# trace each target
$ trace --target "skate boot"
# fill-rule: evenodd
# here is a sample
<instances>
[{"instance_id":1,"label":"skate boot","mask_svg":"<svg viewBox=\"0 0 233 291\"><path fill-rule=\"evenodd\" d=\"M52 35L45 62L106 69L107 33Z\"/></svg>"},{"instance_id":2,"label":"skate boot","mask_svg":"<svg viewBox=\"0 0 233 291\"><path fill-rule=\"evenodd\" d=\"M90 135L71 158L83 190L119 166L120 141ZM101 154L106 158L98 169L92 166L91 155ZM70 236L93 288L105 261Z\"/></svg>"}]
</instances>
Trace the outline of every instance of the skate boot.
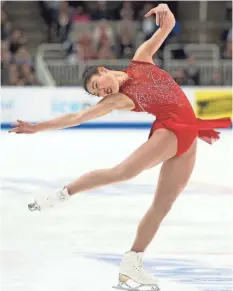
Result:
<instances>
[{"instance_id":1,"label":"skate boot","mask_svg":"<svg viewBox=\"0 0 233 291\"><path fill-rule=\"evenodd\" d=\"M120 266L119 279L118 286L114 287L113 288L121 290L142 291L160 291L157 280L155 277L144 270L142 261L143 257L143 253L138 253L131 251L126 253L125 254Z\"/></svg>"},{"instance_id":2,"label":"skate boot","mask_svg":"<svg viewBox=\"0 0 233 291\"><path fill-rule=\"evenodd\" d=\"M54 207L55 205L60 203L69 199L70 196L66 188L63 188L65 189L53 193L49 193L49 195L46 195L36 198L33 203L28 204L28 209L31 211L41 211Z\"/></svg>"}]
</instances>

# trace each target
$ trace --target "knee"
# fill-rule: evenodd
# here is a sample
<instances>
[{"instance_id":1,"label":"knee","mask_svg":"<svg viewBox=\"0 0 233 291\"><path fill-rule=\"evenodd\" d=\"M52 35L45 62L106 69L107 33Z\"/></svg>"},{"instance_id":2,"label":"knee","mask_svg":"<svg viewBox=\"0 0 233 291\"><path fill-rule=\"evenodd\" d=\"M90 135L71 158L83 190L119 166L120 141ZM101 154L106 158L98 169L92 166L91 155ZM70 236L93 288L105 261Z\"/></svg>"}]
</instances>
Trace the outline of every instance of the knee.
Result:
<instances>
[{"instance_id":1,"label":"knee","mask_svg":"<svg viewBox=\"0 0 233 291\"><path fill-rule=\"evenodd\" d=\"M152 205L152 207L154 210L161 218L162 219L169 213L173 205L173 202L164 201L162 202L154 201Z\"/></svg>"},{"instance_id":2,"label":"knee","mask_svg":"<svg viewBox=\"0 0 233 291\"><path fill-rule=\"evenodd\" d=\"M114 176L117 181L123 181L128 180L133 178L140 173L140 171L135 169L136 168L132 168L126 167L117 166L112 169L113 173Z\"/></svg>"}]
</instances>

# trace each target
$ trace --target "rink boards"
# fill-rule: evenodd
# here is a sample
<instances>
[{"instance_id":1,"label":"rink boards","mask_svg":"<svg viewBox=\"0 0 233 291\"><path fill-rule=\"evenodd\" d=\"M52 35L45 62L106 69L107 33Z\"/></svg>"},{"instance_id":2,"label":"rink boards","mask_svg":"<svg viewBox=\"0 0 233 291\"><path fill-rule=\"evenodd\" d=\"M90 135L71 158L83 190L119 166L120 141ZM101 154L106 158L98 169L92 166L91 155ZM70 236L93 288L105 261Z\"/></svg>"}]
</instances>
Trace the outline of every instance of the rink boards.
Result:
<instances>
[{"instance_id":1,"label":"rink boards","mask_svg":"<svg viewBox=\"0 0 233 291\"><path fill-rule=\"evenodd\" d=\"M10 123L18 119L26 120L30 122L37 122L47 120L66 113L78 112L90 107L97 103L101 99L87 94L81 87L75 88L45 88L18 88L17 90L10 88L3 88L1 91L1 126L6 129L9 128ZM222 88L210 87L184 87L183 90L196 111L197 116L206 119L224 117L231 117L232 107L232 93L231 88L226 87ZM107 115L85 123L77 128L148 128L154 119L154 117L146 113L138 113L126 111L115 111Z\"/></svg>"}]
</instances>

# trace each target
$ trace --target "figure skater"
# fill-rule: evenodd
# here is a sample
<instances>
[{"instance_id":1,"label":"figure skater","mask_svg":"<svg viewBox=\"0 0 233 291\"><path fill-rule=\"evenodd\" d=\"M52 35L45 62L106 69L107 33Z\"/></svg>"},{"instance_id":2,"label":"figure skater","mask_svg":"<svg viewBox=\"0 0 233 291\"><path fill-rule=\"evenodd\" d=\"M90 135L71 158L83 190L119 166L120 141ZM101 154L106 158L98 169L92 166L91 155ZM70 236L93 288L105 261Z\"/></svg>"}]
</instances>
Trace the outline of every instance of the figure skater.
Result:
<instances>
[{"instance_id":1,"label":"figure skater","mask_svg":"<svg viewBox=\"0 0 233 291\"><path fill-rule=\"evenodd\" d=\"M156 14L156 24L160 26L153 36L138 48L129 67L123 71L110 70L103 67L88 67L83 74L83 87L89 93L104 98L97 105L78 113L67 114L46 122L32 124L19 120L9 132L28 134L46 130L60 129L75 126L87 121L107 114L115 110L129 110L139 112L146 112L157 117L153 124L149 135L149 139L137 149L125 160L112 168L96 170L83 175L73 182L67 185L61 190L45 197L39 197L27 207L32 211L45 209L70 198L72 195L98 187L131 179L143 171L163 163L153 201L150 207L139 224L135 240L130 250L126 252L120 265L118 289L142 290L159 290L157 279L144 270L142 262L144 252L156 233L162 221L170 210L174 202L186 185L194 168L198 137L211 144L215 140L219 139L219 134L213 128L228 128L231 124L231 120L227 118L215 120L205 120L197 119L189 102L181 88L168 73L158 68L153 62L152 57L167 37L175 25L175 19L167 4L161 4L147 12L146 17Z\"/></svg>"}]
</instances>

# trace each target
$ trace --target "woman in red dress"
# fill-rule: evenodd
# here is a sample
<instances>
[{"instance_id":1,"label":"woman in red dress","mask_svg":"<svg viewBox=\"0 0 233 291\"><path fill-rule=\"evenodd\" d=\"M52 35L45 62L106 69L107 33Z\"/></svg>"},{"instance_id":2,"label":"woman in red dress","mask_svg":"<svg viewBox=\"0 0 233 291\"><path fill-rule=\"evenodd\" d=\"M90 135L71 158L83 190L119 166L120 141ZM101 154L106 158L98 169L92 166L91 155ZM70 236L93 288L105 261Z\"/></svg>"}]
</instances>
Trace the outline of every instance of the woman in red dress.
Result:
<instances>
[{"instance_id":1,"label":"woman in red dress","mask_svg":"<svg viewBox=\"0 0 233 291\"><path fill-rule=\"evenodd\" d=\"M40 197L33 203L28 205L30 210L42 210L68 198L73 195L84 191L109 184L124 181L134 177L143 171L163 162L153 203L139 224L135 240L130 251L126 253L120 267L118 288L127 288L133 290L148 287L142 290L159 290L156 279L144 270L142 264L142 257L143 253L155 235L163 219L167 215L178 195L182 192L190 177L195 163L198 137L210 143L219 138L219 133L214 128L231 126L230 118L215 120L203 120L197 119L189 102L183 91L168 73L155 66L152 58L175 25L175 20L173 15L166 4L161 4L147 13L145 17L155 14L157 23L160 27L153 36L138 48L130 65L125 71L114 71L101 67L90 67L83 73L83 81L85 90L94 95L104 97L97 105L80 113L75 113L62 116L50 121L33 125L20 120L10 132L23 133L33 133L44 130L57 129L78 125L84 122L109 113L114 110L129 110L139 112L146 112L157 117L153 124L150 132L149 139L125 160L113 168L92 171L80 177L75 181L56 193L51 193L51 196Z\"/></svg>"}]
</instances>

